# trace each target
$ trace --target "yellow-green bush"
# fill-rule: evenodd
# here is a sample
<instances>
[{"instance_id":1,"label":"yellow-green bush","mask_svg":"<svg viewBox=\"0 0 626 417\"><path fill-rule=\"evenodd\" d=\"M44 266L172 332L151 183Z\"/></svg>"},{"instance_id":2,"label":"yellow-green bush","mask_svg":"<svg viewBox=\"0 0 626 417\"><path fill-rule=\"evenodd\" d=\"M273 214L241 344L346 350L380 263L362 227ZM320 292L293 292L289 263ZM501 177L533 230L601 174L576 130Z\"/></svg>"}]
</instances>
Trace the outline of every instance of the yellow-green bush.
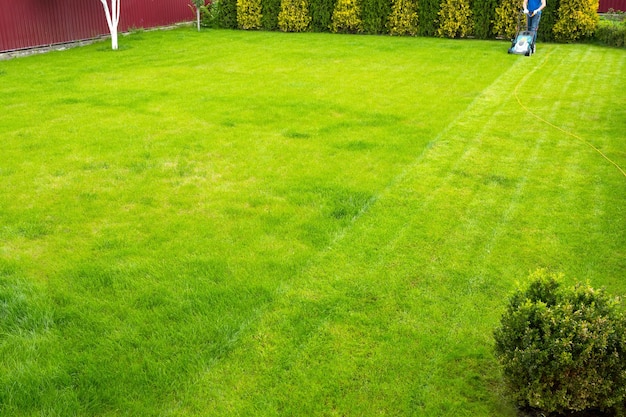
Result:
<instances>
[{"instance_id":1,"label":"yellow-green bush","mask_svg":"<svg viewBox=\"0 0 626 417\"><path fill-rule=\"evenodd\" d=\"M389 17L388 27L390 35L408 35L415 36L418 30L418 11L417 13L418 6L416 0L394 0L393 2L391 15Z\"/></svg>"},{"instance_id":2,"label":"yellow-green bush","mask_svg":"<svg viewBox=\"0 0 626 417\"><path fill-rule=\"evenodd\" d=\"M237 21L239 28L248 30L251 29L261 29L262 9L262 5L261 0L237 0Z\"/></svg>"},{"instance_id":3,"label":"yellow-green bush","mask_svg":"<svg viewBox=\"0 0 626 417\"><path fill-rule=\"evenodd\" d=\"M507 38L511 38L515 37L518 18L518 14L520 13L521 4L519 0L501 0L495 11L496 16L493 22L493 30L496 35Z\"/></svg>"},{"instance_id":4,"label":"yellow-green bush","mask_svg":"<svg viewBox=\"0 0 626 417\"><path fill-rule=\"evenodd\" d=\"M309 6L307 0L282 0L281 5L281 10L278 16L278 23L280 31L289 32L303 32L307 30L311 21L311 17L309 14Z\"/></svg>"},{"instance_id":5,"label":"yellow-green bush","mask_svg":"<svg viewBox=\"0 0 626 417\"><path fill-rule=\"evenodd\" d=\"M574 41L578 39L591 37L598 26L599 18L597 14L599 0L561 0L558 12L558 18L553 28L553 33L557 41Z\"/></svg>"},{"instance_id":6,"label":"yellow-green bush","mask_svg":"<svg viewBox=\"0 0 626 417\"><path fill-rule=\"evenodd\" d=\"M450 37L448 38L464 37L473 34L473 26L472 11L468 0L444 0L441 4L438 15L439 25L437 32L438 37Z\"/></svg>"},{"instance_id":7,"label":"yellow-green bush","mask_svg":"<svg viewBox=\"0 0 626 417\"><path fill-rule=\"evenodd\" d=\"M362 32L362 21L360 16L361 12L358 0L338 0L334 9L332 17L331 31L337 33L358 33Z\"/></svg>"}]
</instances>

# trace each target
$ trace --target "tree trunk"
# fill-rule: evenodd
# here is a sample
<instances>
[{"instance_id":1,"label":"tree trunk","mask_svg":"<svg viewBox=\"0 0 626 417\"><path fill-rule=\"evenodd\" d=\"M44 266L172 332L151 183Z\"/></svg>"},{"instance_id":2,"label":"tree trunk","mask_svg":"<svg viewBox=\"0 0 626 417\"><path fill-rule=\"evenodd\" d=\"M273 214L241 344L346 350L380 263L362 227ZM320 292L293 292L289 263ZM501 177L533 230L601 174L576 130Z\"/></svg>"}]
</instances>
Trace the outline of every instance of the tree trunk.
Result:
<instances>
[{"instance_id":1,"label":"tree trunk","mask_svg":"<svg viewBox=\"0 0 626 417\"><path fill-rule=\"evenodd\" d=\"M118 35L117 28L114 29L116 30L112 30L111 33L111 41L113 51L118 49Z\"/></svg>"},{"instance_id":2,"label":"tree trunk","mask_svg":"<svg viewBox=\"0 0 626 417\"><path fill-rule=\"evenodd\" d=\"M106 16L108 26L111 34L112 47L113 51L118 49L118 32L117 32L120 14L120 0L111 0L111 7L109 10L108 0L100 0L103 6Z\"/></svg>"}]
</instances>

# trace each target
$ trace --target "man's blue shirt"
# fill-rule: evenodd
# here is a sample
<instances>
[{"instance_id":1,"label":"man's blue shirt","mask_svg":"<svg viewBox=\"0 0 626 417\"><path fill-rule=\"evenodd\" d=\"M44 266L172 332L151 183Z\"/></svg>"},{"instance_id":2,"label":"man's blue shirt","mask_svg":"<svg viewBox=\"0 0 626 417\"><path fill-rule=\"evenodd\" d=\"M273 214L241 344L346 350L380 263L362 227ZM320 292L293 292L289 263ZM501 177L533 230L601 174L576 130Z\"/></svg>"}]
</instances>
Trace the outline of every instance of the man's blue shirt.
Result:
<instances>
[{"instance_id":1,"label":"man's blue shirt","mask_svg":"<svg viewBox=\"0 0 626 417\"><path fill-rule=\"evenodd\" d=\"M527 6L528 10L532 12L540 8L542 3L541 0L528 0L528 2Z\"/></svg>"}]
</instances>

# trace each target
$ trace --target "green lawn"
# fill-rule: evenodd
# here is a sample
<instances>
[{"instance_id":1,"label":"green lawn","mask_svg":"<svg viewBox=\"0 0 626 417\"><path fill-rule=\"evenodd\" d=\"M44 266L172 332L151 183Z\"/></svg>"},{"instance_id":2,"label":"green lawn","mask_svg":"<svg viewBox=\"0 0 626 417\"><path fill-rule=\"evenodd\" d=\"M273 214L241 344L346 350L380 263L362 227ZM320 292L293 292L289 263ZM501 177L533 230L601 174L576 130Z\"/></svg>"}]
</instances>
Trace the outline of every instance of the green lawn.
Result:
<instances>
[{"instance_id":1,"label":"green lawn","mask_svg":"<svg viewBox=\"0 0 626 417\"><path fill-rule=\"evenodd\" d=\"M566 281L585 280L614 294L626 294L626 177L621 170L626 166L626 51L585 45L538 44L538 53L531 58L507 55L508 42L205 30L200 33L184 28L171 31L137 33L120 39L120 51L112 52L107 43L0 62L0 415L19 416L516 416L515 406L505 398L500 371L492 353L493 333L512 288L539 267L564 273Z\"/></svg>"}]
</instances>

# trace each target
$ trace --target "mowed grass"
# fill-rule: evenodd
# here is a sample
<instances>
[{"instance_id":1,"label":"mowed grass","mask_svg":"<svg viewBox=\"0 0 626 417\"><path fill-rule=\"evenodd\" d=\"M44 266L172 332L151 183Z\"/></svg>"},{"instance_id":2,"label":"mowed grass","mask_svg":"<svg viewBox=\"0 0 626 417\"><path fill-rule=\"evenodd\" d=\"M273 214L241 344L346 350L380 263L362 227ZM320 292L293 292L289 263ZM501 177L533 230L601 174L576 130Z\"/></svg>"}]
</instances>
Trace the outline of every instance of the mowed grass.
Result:
<instances>
[{"instance_id":1,"label":"mowed grass","mask_svg":"<svg viewBox=\"0 0 626 417\"><path fill-rule=\"evenodd\" d=\"M121 38L121 51L111 52L108 43L0 62L0 414L16 416L409 416L516 416L515 406L506 399L500 372L492 354L492 332L516 283L539 267L563 273L567 281L586 280L615 294L626 294L626 176L618 169L626 167L626 52L584 45L540 45L532 58L506 55L507 43L413 38L182 30L142 33ZM520 103L560 129L556 129L525 111Z\"/></svg>"}]
</instances>

